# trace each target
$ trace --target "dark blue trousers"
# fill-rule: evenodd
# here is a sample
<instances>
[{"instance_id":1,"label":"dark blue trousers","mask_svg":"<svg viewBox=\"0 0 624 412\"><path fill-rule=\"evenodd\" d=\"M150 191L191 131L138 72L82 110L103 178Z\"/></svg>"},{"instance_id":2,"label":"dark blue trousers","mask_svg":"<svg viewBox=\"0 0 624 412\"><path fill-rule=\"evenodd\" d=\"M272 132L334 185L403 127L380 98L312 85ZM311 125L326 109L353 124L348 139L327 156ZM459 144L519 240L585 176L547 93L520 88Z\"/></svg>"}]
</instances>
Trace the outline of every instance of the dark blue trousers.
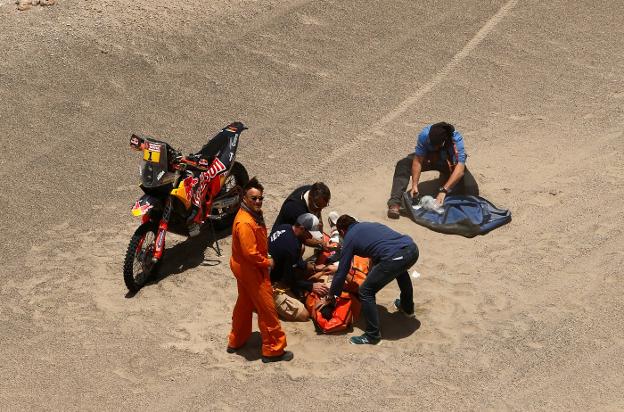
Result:
<instances>
[{"instance_id":1,"label":"dark blue trousers","mask_svg":"<svg viewBox=\"0 0 624 412\"><path fill-rule=\"evenodd\" d=\"M413 289L410 277L407 270L418 261L419 252L416 244L412 244L397 251L396 254L389 259L381 261L375 264L364 282L359 288L359 293L362 306L362 312L366 321L366 329L365 334L370 338L378 341L381 337L379 326L379 315L377 310L375 294L394 279L396 279L400 290L401 307L408 312L414 311L413 293Z\"/></svg>"}]
</instances>

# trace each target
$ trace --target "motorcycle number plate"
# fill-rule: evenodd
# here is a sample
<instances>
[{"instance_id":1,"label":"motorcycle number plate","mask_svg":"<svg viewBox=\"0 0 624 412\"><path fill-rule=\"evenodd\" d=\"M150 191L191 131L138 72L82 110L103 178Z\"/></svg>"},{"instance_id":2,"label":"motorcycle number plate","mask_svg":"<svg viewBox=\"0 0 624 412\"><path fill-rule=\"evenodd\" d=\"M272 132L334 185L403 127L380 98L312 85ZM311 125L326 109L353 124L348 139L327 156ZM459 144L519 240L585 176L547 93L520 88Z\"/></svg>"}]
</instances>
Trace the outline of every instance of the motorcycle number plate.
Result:
<instances>
[{"instance_id":1,"label":"motorcycle number plate","mask_svg":"<svg viewBox=\"0 0 624 412\"><path fill-rule=\"evenodd\" d=\"M155 151L147 149L144 149L143 154L144 155L143 159L146 161L157 163L160 161L160 152Z\"/></svg>"}]
</instances>

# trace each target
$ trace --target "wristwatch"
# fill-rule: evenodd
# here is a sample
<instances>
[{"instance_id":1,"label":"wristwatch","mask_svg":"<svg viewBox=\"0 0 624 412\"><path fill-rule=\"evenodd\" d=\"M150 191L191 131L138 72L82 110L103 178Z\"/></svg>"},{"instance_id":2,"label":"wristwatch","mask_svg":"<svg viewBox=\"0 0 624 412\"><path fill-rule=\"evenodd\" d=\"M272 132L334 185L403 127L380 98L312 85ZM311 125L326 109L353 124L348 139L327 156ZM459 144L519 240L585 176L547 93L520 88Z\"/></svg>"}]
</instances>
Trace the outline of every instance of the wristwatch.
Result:
<instances>
[{"instance_id":1,"label":"wristwatch","mask_svg":"<svg viewBox=\"0 0 624 412\"><path fill-rule=\"evenodd\" d=\"M443 186L440 186L438 190L439 193L443 193L448 194L449 191Z\"/></svg>"}]
</instances>

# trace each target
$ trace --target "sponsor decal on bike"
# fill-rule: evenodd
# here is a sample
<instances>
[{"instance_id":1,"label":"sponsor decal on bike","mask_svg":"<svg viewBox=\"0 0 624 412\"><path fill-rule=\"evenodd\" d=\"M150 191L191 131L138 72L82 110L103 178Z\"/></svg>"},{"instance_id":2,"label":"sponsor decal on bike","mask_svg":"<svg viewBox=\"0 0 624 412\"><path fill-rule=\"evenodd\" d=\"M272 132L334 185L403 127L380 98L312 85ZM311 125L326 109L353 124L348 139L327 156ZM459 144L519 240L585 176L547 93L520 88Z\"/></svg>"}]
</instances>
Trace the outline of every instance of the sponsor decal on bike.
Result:
<instances>
[{"instance_id":1,"label":"sponsor decal on bike","mask_svg":"<svg viewBox=\"0 0 624 412\"><path fill-rule=\"evenodd\" d=\"M156 244L156 249L157 251L161 251L163 249L165 237L164 235L165 231L159 231L158 236L158 238Z\"/></svg>"},{"instance_id":2,"label":"sponsor decal on bike","mask_svg":"<svg viewBox=\"0 0 624 412\"><path fill-rule=\"evenodd\" d=\"M216 158L210 168L205 172L207 178L210 179L214 178L216 176L222 172L226 170L226 166L222 163L220 159Z\"/></svg>"},{"instance_id":3,"label":"sponsor decal on bike","mask_svg":"<svg viewBox=\"0 0 624 412\"><path fill-rule=\"evenodd\" d=\"M144 160L149 162L158 163L160 160L160 149L157 151L152 150L148 149L144 149Z\"/></svg>"},{"instance_id":4,"label":"sponsor decal on bike","mask_svg":"<svg viewBox=\"0 0 624 412\"><path fill-rule=\"evenodd\" d=\"M207 171L203 172L199 175L199 186L195 191L192 200L193 204L199 207L205 195L210 181L218 175L223 172L227 170L226 166L222 163L220 159L216 158L213 162L211 166Z\"/></svg>"},{"instance_id":5,"label":"sponsor decal on bike","mask_svg":"<svg viewBox=\"0 0 624 412\"><path fill-rule=\"evenodd\" d=\"M153 143L149 143L148 148L148 150L155 152L161 153L161 145L159 144Z\"/></svg>"},{"instance_id":6,"label":"sponsor decal on bike","mask_svg":"<svg viewBox=\"0 0 624 412\"><path fill-rule=\"evenodd\" d=\"M132 209L132 214L135 216L141 216L147 213L153 206L147 202L142 202L141 199L136 201L134 206Z\"/></svg>"},{"instance_id":7,"label":"sponsor decal on bike","mask_svg":"<svg viewBox=\"0 0 624 412\"><path fill-rule=\"evenodd\" d=\"M194 176L189 176L184 180L184 184L185 194L187 199L190 199L192 195L192 190L195 185L199 182L198 178Z\"/></svg>"},{"instance_id":8,"label":"sponsor decal on bike","mask_svg":"<svg viewBox=\"0 0 624 412\"><path fill-rule=\"evenodd\" d=\"M232 148L236 147L238 140L238 134L235 134L232 139L230 143L230 147Z\"/></svg>"}]
</instances>

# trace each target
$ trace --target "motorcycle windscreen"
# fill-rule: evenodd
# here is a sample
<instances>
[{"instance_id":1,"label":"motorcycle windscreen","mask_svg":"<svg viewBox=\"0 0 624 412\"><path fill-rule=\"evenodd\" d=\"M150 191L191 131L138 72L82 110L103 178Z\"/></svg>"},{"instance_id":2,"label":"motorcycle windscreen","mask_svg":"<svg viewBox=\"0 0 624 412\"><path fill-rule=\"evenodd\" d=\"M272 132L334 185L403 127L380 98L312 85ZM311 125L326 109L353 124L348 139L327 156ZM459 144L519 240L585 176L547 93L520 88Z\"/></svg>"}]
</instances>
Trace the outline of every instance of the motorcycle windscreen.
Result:
<instances>
[{"instance_id":1,"label":"motorcycle windscreen","mask_svg":"<svg viewBox=\"0 0 624 412\"><path fill-rule=\"evenodd\" d=\"M167 145L161 142L151 141L149 139L145 141L145 146L143 152L143 157L140 168L141 184L145 187L149 188L158 187L170 183L172 173L168 172Z\"/></svg>"}]
</instances>

